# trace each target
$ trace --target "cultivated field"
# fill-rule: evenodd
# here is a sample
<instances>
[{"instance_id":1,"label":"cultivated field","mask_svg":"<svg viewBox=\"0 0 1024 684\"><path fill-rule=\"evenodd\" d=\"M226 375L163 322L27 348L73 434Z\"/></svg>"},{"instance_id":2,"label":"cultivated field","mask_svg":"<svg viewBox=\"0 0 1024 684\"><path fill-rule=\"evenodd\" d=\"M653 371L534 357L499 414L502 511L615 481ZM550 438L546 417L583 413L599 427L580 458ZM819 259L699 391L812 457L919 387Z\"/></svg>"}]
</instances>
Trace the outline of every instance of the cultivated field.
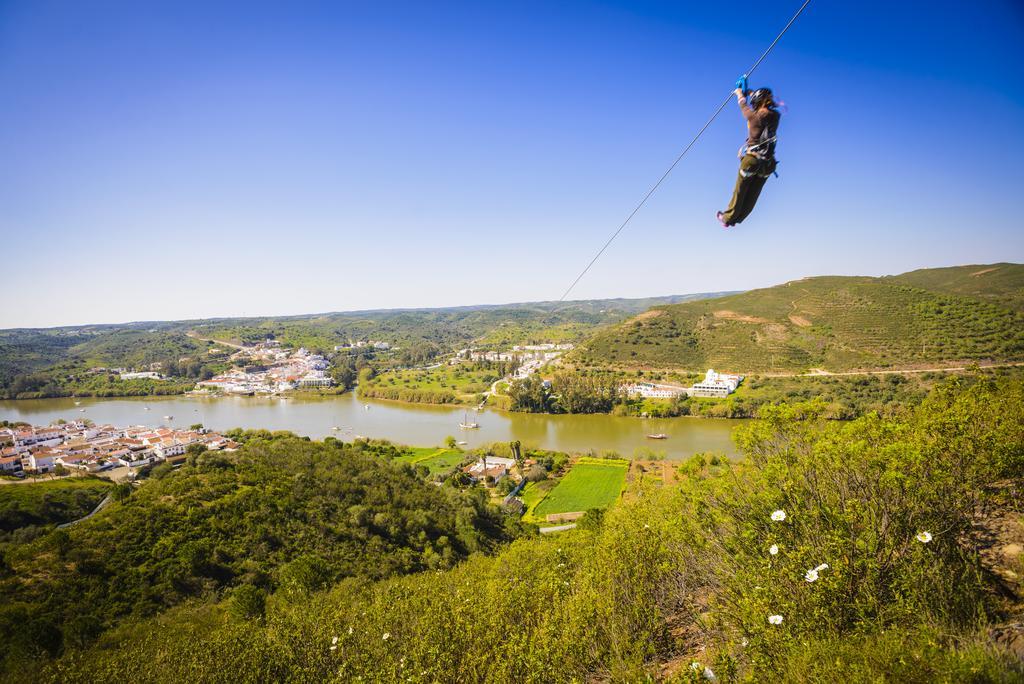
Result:
<instances>
[{"instance_id":1,"label":"cultivated field","mask_svg":"<svg viewBox=\"0 0 1024 684\"><path fill-rule=\"evenodd\" d=\"M584 511L594 508L605 508L617 500L623 489L629 464L627 460L586 458L578 459L568 473L543 499L536 503L531 512L534 519L543 520L546 515L558 513Z\"/></svg>"},{"instance_id":2,"label":"cultivated field","mask_svg":"<svg viewBox=\"0 0 1024 684\"><path fill-rule=\"evenodd\" d=\"M429 468L431 476L447 473L461 463L466 457L465 453L457 449L437 448L429 447L425 448L410 448L411 454L395 458L393 462L402 462L417 466L421 465Z\"/></svg>"}]
</instances>

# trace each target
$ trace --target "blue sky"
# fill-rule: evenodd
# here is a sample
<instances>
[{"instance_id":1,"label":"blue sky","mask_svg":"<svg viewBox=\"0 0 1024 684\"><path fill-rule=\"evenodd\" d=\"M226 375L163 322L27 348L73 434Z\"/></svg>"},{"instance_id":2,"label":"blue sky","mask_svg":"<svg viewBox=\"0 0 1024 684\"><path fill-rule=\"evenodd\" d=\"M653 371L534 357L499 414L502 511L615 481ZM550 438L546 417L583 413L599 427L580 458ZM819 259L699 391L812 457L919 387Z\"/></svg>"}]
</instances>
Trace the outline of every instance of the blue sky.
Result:
<instances>
[{"instance_id":1,"label":"blue sky","mask_svg":"<svg viewBox=\"0 0 1024 684\"><path fill-rule=\"evenodd\" d=\"M0 233L2 248L0 327L512 302L557 299L796 9L799 2L234 3L0 2ZM808 275L897 273L919 267L1024 260L1024 220L1016 210L1021 174L1017 148L1024 119L1024 8L1016 1L903 3L815 0L751 80L771 86L789 107L780 129L780 178L771 180L750 220L726 232L713 219L731 194L745 124L730 106L573 292L573 298L644 296L765 286Z\"/></svg>"}]
</instances>

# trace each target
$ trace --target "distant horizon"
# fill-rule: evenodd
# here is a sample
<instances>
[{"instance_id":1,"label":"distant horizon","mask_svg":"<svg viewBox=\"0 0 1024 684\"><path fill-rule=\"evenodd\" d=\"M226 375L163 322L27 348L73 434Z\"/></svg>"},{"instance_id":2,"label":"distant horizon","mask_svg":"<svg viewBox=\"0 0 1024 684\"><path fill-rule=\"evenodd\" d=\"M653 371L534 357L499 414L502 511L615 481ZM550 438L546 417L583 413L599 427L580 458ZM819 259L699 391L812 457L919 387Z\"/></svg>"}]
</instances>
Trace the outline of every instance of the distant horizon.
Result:
<instances>
[{"instance_id":1,"label":"distant horizon","mask_svg":"<svg viewBox=\"0 0 1024 684\"><path fill-rule=\"evenodd\" d=\"M88 320L131 321L274 316L273 312L451 307L463 302L550 301L561 296L802 4L736 0L727 4L625 0L508 3L312 2L295 7L268 2L82 3L12 0L0 3L0 227L6 259L0 273L0 329L85 325ZM751 217L727 231L714 218L730 199L747 127L735 102L728 105L571 293L575 299L642 298L646 292L743 291L816 273L883 275L953 262L1024 261L1024 222L1006 207L1019 185L1007 149L1024 119L1024 101L1004 75L1024 71L1024 6L1017 0L983 4L866 2L812 2L752 75L751 86L770 86L784 104L777 142L778 177L769 179Z\"/></svg>"},{"instance_id":2,"label":"distant horizon","mask_svg":"<svg viewBox=\"0 0 1024 684\"><path fill-rule=\"evenodd\" d=\"M572 299L561 302L557 299L490 303L456 304L440 306L404 306L350 309L339 309L300 313L280 313L266 314L191 316L180 318L161 318L108 322L73 323L48 326L16 326L0 328L0 332L23 330L50 330L98 326L130 326L150 324L179 323L191 321L227 321L243 319L269 319L308 318L320 316L371 314L375 313L440 311L466 309L498 308L534 305L568 305L599 301L636 301L648 299L665 299L677 297L693 297L703 295L728 295L769 288L804 279L830 277L856 277L881 278L901 275L915 271L951 268L989 267L1001 265L1024 265L1010 260L986 263L953 264L915 268L904 271L874 275L860 274L826 273L800 276L774 283L736 289L729 288L706 290L696 292L616 297L612 296Z\"/></svg>"}]
</instances>

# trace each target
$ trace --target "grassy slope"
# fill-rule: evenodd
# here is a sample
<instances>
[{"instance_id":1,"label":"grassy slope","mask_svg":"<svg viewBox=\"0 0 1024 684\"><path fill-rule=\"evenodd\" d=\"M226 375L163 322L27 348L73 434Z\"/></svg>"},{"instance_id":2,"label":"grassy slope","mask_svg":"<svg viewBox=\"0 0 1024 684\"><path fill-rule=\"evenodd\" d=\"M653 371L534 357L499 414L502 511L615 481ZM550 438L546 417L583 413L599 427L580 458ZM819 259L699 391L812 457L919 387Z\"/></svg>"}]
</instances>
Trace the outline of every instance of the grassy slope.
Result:
<instances>
[{"instance_id":1,"label":"grassy slope","mask_svg":"<svg viewBox=\"0 0 1024 684\"><path fill-rule=\"evenodd\" d=\"M112 485L108 480L91 477L84 477L32 483L18 483L0 486L0 530L9 531L30 525L59 524L80 518L87 514L101 501Z\"/></svg>"},{"instance_id":2,"label":"grassy slope","mask_svg":"<svg viewBox=\"0 0 1024 684\"><path fill-rule=\"evenodd\" d=\"M942 268L916 270L886 279L898 283L939 292L972 297L1013 308L1018 311L1024 311L1024 264L999 263L988 265L970 265Z\"/></svg>"},{"instance_id":3,"label":"grassy slope","mask_svg":"<svg viewBox=\"0 0 1024 684\"><path fill-rule=\"evenodd\" d=\"M984 285L962 284L963 278L924 272L889 278L851 277L815 277L726 297L654 308L628 321L598 333L570 358L584 365L697 369L711 367L739 372L798 371L819 367L834 370L920 366L953 361L1024 360L1024 314L1003 303L1019 297L1024 288L1015 284L1024 268L1005 266L1007 275L1000 277L988 298ZM901 281L926 283L964 294L924 290ZM974 272L992 267L967 267Z\"/></svg>"}]
</instances>

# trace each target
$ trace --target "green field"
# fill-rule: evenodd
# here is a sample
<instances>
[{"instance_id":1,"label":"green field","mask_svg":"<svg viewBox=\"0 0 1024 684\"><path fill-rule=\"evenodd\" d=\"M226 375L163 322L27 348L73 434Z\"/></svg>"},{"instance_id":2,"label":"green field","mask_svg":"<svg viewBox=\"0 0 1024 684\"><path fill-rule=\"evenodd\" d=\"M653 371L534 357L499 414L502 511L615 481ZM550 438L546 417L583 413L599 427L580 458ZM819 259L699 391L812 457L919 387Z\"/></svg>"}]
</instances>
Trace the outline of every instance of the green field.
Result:
<instances>
[{"instance_id":1,"label":"green field","mask_svg":"<svg viewBox=\"0 0 1024 684\"><path fill-rule=\"evenodd\" d=\"M415 466L424 466L428 468L431 476L447 473L460 464L466 457L465 453L457 449L427 447L425 448L414 447L409 449L410 453L393 459L396 462L408 463Z\"/></svg>"},{"instance_id":2,"label":"green field","mask_svg":"<svg viewBox=\"0 0 1024 684\"><path fill-rule=\"evenodd\" d=\"M624 486L629 461L617 459L601 459L584 457L578 460L568 473L533 509L533 518L542 521L549 514L584 511L594 508L605 508L617 500Z\"/></svg>"}]
</instances>

